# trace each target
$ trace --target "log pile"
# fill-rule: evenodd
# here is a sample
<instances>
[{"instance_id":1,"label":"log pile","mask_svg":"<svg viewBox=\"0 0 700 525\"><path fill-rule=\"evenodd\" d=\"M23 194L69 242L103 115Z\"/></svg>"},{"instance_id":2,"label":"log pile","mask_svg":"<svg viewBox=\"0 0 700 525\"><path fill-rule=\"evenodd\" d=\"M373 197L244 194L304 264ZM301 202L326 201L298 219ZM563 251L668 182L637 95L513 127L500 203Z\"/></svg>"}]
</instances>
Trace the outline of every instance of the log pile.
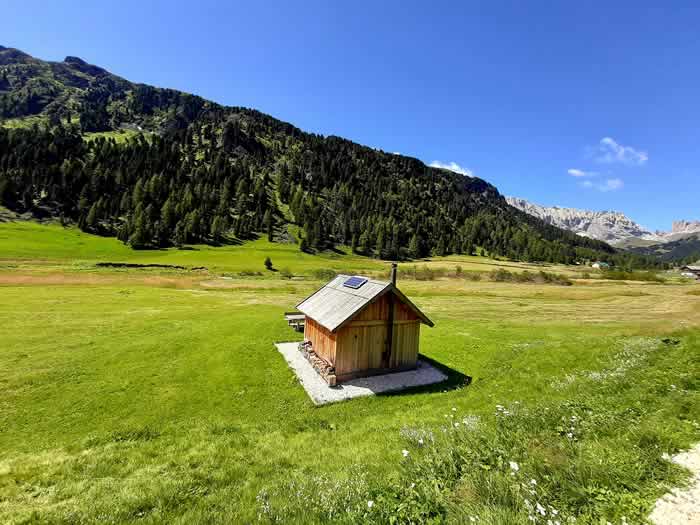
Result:
<instances>
[{"instance_id":1,"label":"log pile","mask_svg":"<svg viewBox=\"0 0 700 525\"><path fill-rule=\"evenodd\" d=\"M336 384L335 367L314 352L310 341L305 341L299 344L299 350L323 379L331 386L335 386Z\"/></svg>"}]
</instances>

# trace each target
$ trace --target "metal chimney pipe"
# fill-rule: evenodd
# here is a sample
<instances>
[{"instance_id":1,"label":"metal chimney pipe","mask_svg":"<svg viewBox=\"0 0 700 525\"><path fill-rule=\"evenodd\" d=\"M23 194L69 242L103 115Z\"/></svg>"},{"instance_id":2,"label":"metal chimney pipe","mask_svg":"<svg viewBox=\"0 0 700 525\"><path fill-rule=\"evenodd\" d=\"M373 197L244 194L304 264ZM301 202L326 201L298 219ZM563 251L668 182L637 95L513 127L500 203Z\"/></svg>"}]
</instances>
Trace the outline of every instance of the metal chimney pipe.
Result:
<instances>
[{"instance_id":1,"label":"metal chimney pipe","mask_svg":"<svg viewBox=\"0 0 700 525\"><path fill-rule=\"evenodd\" d=\"M391 282L393 286L396 286L397 274L397 263L392 263L391 270Z\"/></svg>"}]
</instances>

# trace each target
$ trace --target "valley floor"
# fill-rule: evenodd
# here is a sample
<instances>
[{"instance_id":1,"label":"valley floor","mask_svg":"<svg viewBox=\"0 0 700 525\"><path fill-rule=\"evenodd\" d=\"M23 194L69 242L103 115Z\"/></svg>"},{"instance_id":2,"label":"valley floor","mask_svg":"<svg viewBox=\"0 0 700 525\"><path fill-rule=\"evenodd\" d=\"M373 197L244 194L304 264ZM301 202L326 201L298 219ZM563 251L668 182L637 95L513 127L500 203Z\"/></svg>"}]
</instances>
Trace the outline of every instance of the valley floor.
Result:
<instances>
[{"instance_id":1,"label":"valley floor","mask_svg":"<svg viewBox=\"0 0 700 525\"><path fill-rule=\"evenodd\" d=\"M232 247L132 252L117 242L53 226L5 222L0 229L0 522L98 523L363 522L413 522L554 523L645 522L658 497L687 478L687 472L666 458L700 440L700 285L673 281L665 284L584 279L582 268L546 267L574 278L574 286L476 281L458 275L503 267L515 271L539 267L477 257L455 257L415 263L450 272L433 280L402 279L398 285L437 325L421 331L421 351L450 374L448 385L315 408L273 344L298 338L281 316L320 285L328 271L385 274L386 263L345 254L305 255L293 246L273 245L260 241ZM94 266L104 261L172 264L207 269L107 268ZM281 272L265 271L263 261L267 255Z\"/></svg>"}]
</instances>

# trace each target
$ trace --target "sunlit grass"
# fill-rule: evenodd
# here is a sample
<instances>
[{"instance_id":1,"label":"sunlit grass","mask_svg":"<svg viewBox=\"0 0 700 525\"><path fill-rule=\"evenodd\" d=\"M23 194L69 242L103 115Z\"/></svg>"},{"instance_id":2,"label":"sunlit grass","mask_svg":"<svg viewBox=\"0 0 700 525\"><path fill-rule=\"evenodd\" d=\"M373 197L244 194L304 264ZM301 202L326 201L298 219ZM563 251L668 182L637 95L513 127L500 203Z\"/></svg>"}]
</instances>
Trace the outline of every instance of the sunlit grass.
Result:
<instances>
[{"instance_id":1,"label":"sunlit grass","mask_svg":"<svg viewBox=\"0 0 700 525\"><path fill-rule=\"evenodd\" d=\"M682 474L659 458L698 439L700 356L700 298L694 285L673 285L576 282L573 287L470 280L447 275L432 281L401 280L400 286L437 324L421 331L421 353L452 370L453 378L469 376L471 384L445 390L438 388L314 408L272 343L300 337L285 325L281 315L318 286L313 270L327 268L385 272L387 263L348 254L303 255L295 245L273 245L262 240L237 246L134 252L118 242L59 227L7 222L0 229L0 522L232 523L280 518L284 521L386 521L394 501L406 501L405 509L435 512L436 519L462 522L477 514L484 523L527 523L523 498L507 499L520 479L510 475L508 461L518 461L522 476L536 477L545 492L539 498L588 523L642 515L666 483L677 482ZM437 432L455 418L479 418L474 437L451 436L429 450L418 445L411 428ZM208 271L94 268L95 261L149 262L208 267ZM477 257L448 258L418 263L454 270L454 266L523 265ZM577 442L558 431L559 416L583 418ZM305 279L286 280L262 266L268 254L277 268L286 266ZM437 459L453 456L464 472L456 477L437 468ZM499 427L496 404L520 411L518 417ZM289 483L305 481L309 493L328 497L311 505L302 489ZM438 492L409 492L411 482L443 487ZM241 277L238 272L252 268L263 276ZM339 512L347 502L359 511ZM368 513L367 499L377 502Z\"/></svg>"}]
</instances>

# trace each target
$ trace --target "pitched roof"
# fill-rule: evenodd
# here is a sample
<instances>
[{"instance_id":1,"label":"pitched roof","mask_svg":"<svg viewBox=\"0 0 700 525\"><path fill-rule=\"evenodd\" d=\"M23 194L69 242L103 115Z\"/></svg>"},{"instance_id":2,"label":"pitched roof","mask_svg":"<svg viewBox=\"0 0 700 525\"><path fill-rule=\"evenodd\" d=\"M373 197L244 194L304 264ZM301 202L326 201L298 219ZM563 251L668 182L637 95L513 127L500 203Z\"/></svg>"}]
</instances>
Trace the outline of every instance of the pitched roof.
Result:
<instances>
[{"instance_id":1,"label":"pitched roof","mask_svg":"<svg viewBox=\"0 0 700 525\"><path fill-rule=\"evenodd\" d=\"M393 293L418 316L421 321L429 326L433 326L432 322L402 293L388 281L380 281L369 279L357 289L347 287L342 284L352 276L339 275L330 282L297 305L297 309L332 332L335 332L372 302L387 293Z\"/></svg>"},{"instance_id":2,"label":"pitched roof","mask_svg":"<svg viewBox=\"0 0 700 525\"><path fill-rule=\"evenodd\" d=\"M693 271L700 271L700 265L687 265L682 268L684 269L688 268L686 269Z\"/></svg>"}]
</instances>

